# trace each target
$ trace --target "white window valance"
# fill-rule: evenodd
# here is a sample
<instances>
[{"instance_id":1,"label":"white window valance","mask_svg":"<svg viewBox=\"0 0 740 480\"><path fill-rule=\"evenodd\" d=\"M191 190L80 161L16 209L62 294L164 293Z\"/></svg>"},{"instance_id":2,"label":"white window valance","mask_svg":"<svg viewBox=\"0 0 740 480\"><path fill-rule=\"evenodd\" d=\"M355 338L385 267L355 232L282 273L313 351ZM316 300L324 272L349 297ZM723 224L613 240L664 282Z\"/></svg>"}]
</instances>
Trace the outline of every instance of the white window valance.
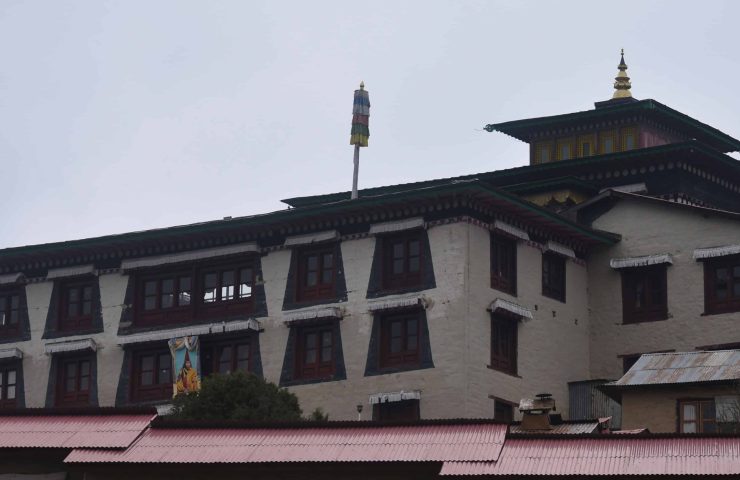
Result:
<instances>
[{"instance_id":1,"label":"white window valance","mask_svg":"<svg viewBox=\"0 0 740 480\"><path fill-rule=\"evenodd\" d=\"M418 294L413 295L408 295L389 298L384 298L371 301L368 302L368 310L371 312L416 306L420 306L426 310L429 306L430 302L425 296Z\"/></svg>"},{"instance_id":2,"label":"white window valance","mask_svg":"<svg viewBox=\"0 0 740 480\"><path fill-rule=\"evenodd\" d=\"M54 269L50 269L47 274L46 279L49 280L79 276L86 275L92 275L96 274L96 269L95 271L94 265L80 265L76 266Z\"/></svg>"},{"instance_id":3,"label":"white window valance","mask_svg":"<svg viewBox=\"0 0 740 480\"><path fill-rule=\"evenodd\" d=\"M370 227L369 232L371 235L401 231L406 230L423 227L425 224L423 217L415 217L413 218L396 221L372 224Z\"/></svg>"},{"instance_id":4,"label":"white window valance","mask_svg":"<svg viewBox=\"0 0 740 480\"><path fill-rule=\"evenodd\" d=\"M168 340L187 336L215 334L227 332L243 331L247 330L260 331L262 327L257 319L249 319L215 324L199 325L174 329L162 330L119 336L117 340L117 345L125 345L148 342Z\"/></svg>"},{"instance_id":5,"label":"white window valance","mask_svg":"<svg viewBox=\"0 0 740 480\"><path fill-rule=\"evenodd\" d=\"M324 318L330 318L341 319L343 316L343 310L339 307L321 307L319 308L313 308L300 310L291 312L287 312L283 314L283 321L287 326L298 322L315 319Z\"/></svg>"},{"instance_id":6,"label":"white window valance","mask_svg":"<svg viewBox=\"0 0 740 480\"><path fill-rule=\"evenodd\" d=\"M0 275L0 285L8 285L17 283L24 279L24 275L21 273L15 273L11 274Z\"/></svg>"},{"instance_id":7,"label":"white window valance","mask_svg":"<svg viewBox=\"0 0 740 480\"><path fill-rule=\"evenodd\" d=\"M495 312L498 310L503 310L512 313L521 317L529 319L533 319L533 314L530 310L522 306L512 302L504 299L498 298L492 302L489 308L490 312Z\"/></svg>"},{"instance_id":8,"label":"white window valance","mask_svg":"<svg viewBox=\"0 0 740 480\"><path fill-rule=\"evenodd\" d=\"M0 349L0 359L8 359L12 358L21 359L23 358L23 352L19 348L15 347Z\"/></svg>"},{"instance_id":9,"label":"white window valance","mask_svg":"<svg viewBox=\"0 0 740 480\"><path fill-rule=\"evenodd\" d=\"M567 257L575 260L576 256L574 250L566 246L556 242L552 241L548 241L545 246L545 250L553 252Z\"/></svg>"},{"instance_id":10,"label":"white window valance","mask_svg":"<svg viewBox=\"0 0 740 480\"><path fill-rule=\"evenodd\" d=\"M339 236L339 232L335 230L329 230L331 231L326 231L302 235L288 237L285 239L284 246L289 247L294 246L307 245L315 243L338 240Z\"/></svg>"},{"instance_id":11,"label":"white window valance","mask_svg":"<svg viewBox=\"0 0 740 480\"><path fill-rule=\"evenodd\" d=\"M695 260L699 260L708 258L712 258L731 255L740 254L740 243L735 245L730 245L706 248L700 248L694 250L693 257Z\"/></svg>"},{"instance_id":12,"label":"white window valance","mask_svg":"<svg viewBox=\"0 0 740 480\"><path fill-rule=\"evenodd\" d=\"M636 257L614 258L610 260L610 267L615 269L641 267L653 265L666 264L673 264L672 256L669 254L658 254L656 255L649 255Z\"/></svg>"},{"instance_id":13,"label":"white window valance","mask_svg":"<svg viewBox=\"0 0 740 480\"><path fill-rule=\"evenodd\" d=\"M504 222L497 220L493 224L493 229L498 230L520 239L525 240L531 240L527 232L514 226Z\"/></svg>"},{"instance_id":14,"label":"white window valance","mask_svg":"<svg viewBox=\"0 0 740 480\"><path fill-rule=\"evenodd\" d=\"M94 340L90 338L85 339L57 342L50 342L45 344L45 353L50 354L79 351L90 350L94 352L97 350L97 346Z\"/></svg>"},{"instance_id":15,"label":"white window valance","mask_svg":"<svg viewBox=\"0 0 740 480\"><path fill-rule=\"evenodd\" d=\"M121 263L121 269L125 271L142 268L193 261L217 257L246 253L252 253L259 252L259 247L255 242L241 244L179 253L123 260Z\"/></svg>"},{"instance_id":16,"label":"white window valance","mask_svg":"<svg viewBox=\"0 0 740 480\"><path fill-rule=\"evenodd\" d=\"M369 402L371 405L409 400L420 400L421 396L421 392L419 390L407 391L401 391L397 392L381 393L377 393L369 396Z\"/></svg>"}]
</instances>

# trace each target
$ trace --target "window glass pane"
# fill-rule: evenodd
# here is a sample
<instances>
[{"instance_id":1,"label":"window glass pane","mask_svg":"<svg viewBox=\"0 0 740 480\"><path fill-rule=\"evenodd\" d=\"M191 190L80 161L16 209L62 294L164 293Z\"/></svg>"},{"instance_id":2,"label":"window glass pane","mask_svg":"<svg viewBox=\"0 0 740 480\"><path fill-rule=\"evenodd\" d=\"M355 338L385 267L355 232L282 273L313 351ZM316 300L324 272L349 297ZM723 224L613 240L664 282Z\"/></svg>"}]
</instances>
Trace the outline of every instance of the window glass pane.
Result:
<instances>
[{"instance_id":1,"label":"window glass pane","mask_svg":"<svg viewBox=\"0 0 740 480\"><path fill-rule=\"evenodd\" d=\"M561 145L560 148L560 154L561 160L566 160L570 158L570 145L565 144L567 145Z\"/></svg>"},{"instance_id":2,"label":"window glass pane","mask_svg":"<svg viewBox=\"0 0 740 480\"><path fill-rule=\"evenodd\" d=\"M68 291L68 299L70 303L76 302L79 301L79 293L80 293L78 288L69 288Z\"/></svg>"},{"instance_id":3,"label":"window glass pane","mask_svg":"<svg viewBox=\"0 0 740 480\"><path fill-rule=\"evenodd\" d=\"M329 284L332 282L333 272L333 254L324 254L322 258L323 258L322 263L322 276L321 283L325 284Z\"/></svg>"},{"instance_id":4,"label":"window glass pane","mask_svg":"<svg viewBox=\"0 0 740 480\"><path fill-rule=\"evenodd\" d=\"M419 256L415 257L413 257L409 258L409 272L418 272L420 268Z\"/></svg>"},{"instance_id":5,"label":"window glass pane","mask_svg":"<svg viewBox=\"0 0 740 480\"><path fill-rule=\"evenodd\" d=\"M705 402L701 402L702 415L702 419L706 421L707 420L715 420L715 405L714 401L707 401Z\"/></svg>"},{"instance_id":6,"label":"window glass pane","mask_svg":"<svg viewBox=\"0 0 740 480\"><path fill-rule=\"evenodd\" d=\"M685 433L696 433L696 423L690 422L691 423L684 422L683 425L682 432Z\"/></svg>"},{"instance_id":7,"label":"window glass pane","mask_svg":"<svg viewBox=\"0 0 740 480\"><path fill-rule=\"evenodd\" d=\"M163 279L161 286L161 308L171 308L174 304L174 279Z\"/></svg>"},{"instance_id":8,"label":"window glass pane","mask_svg":"<svg viewBox=\"0 0 740 480\"><path fill-rule=\"evenodd\" d=\"M82 290L82 299L85 300L91 300L92 298L92 287L90 286L84 286Z\"/></svg>"},{"instance_id":9,"label":"window glass pane","mask_svg":"<svg viewBox=\"0 0 740 480\"><path fill-rule=\"evenodd\" d=\"M584 143L583 142L582 147L583 156L590 156L591 153L590 148L591 147L590 143Z\"/></svg>"},{"instance_id":10,"label":"window glass pane","mask_svg":"<svg viewBox=\"0 0 740 480\"><path fill-rule=\"evenodd\" d=\"M549 148L543 146L540 150L539 154L541 163L545 163L550 161L550 153Z\"/></svg>"},{"instance_id":11,"label":"window glass pane","mask_svg":"<svg viewBox=\"0 0 740 480\"><path fill-rule=\"evenodd\" d=\"M397 353L401 352L402 348L402 341L401 337L392 337L390 343L390 352L393 353Z\"/></svg>"},{"instance_id":12,"label":"window glass pane","mask_svg":"<svg viewBox=\"0 0 740 480\"><path fill-rule=\"evenodd\" d=\"M82 361L80 365L80 371L82 376L88 376L90 373L90 362L88 361Z\"/></svg>"},{"instance_id":13,"label":"window glass pane","mask_svg":"<svg viewBox=\"0 0 740 480\"><path fill-rule=\"evenodd\" d=\"M13 294L10 298L10 309L13 310L17 310L19 307L19 296ZM740 277L740 267L736 267L736 277ZM0 306L0 310L2 310L3 309L1 303Z\"/></svg>"},{"instance_id":14,"label":"window glass pane","mask_svg":"<svg viewBox=\"0 0 740 480\"><path fill-rule=\"evenodd\" d=\"M70 317L76 317L78 314L79 303L73 303L69 302L67 306L67 316Z\"/></svg>"},{"instance_id":15,"label":"window glass pane","mask_svg":"<svg viewBox=\"0 0 740 480\"><path fill-rule=\"evenodd\" d=\"M604 153L612 153L614 149L614 145L613 140L612 138L607 138L603 140L604 144Z\"/></svg>"},{"instance_id":16,"label":"window glass pane","mask_svg":"<svg viewBox=\"0 0 740 480\"><path fill-rule=\"evenodd\" d=\"M217 287L217 273L209 273L204 276L204 292L203 299L204 303L211 303L216 301Z\"/></svg>"},{"instance_id":17,"label":"window glass pane","mask_svg":"<svg viewBox=\"0 0 740 480\"><path fill-rule=\"evenodd\" d=\"M2 372L0 372L0 385L1 388L2 387L3 383L3 380L4 376ZM0 392L3 390L0 388Z\"/></svg>"},{"instance_id":18,"label":"window glass pane","mask_svg":"<svg viewBox=\"0 0 740 480\"><path fill-rule=\"evenodd\" d=\"M190 305L191 301L191 277L179 277L179 284L178 305L183 306Z\"/></svg>"},{"instance_id":19,"label":"window glass pane","mask_svg":"<svg viewBox=\"0 0 740 480\"><path fill-rule=\"evenodd\" d=\"M87 300L84 300L82 304L82 315L91 315L91 301Z\"/></svg>"},{"instance_id":20,"label":"window glass pane","mask_svg":"<svg viewBox=\"0 0 740 480\"><path fill-rule=\"evenodd\" d=\"M634 135L632 134L627 134L625 137L625 150L630 150L634 148Z\"/></svg>"},{"instance_id":21,"label":"window glass pane","mask_svg":"<svg viewBox=\"0 0 740 480\"><path fill-rule=\"evenodd\" d=\"M309 255L306 260L307 270L309 271L313 271L317 270L318 266L318 256L316 255Z\"/></svg>"},{"instance_id":22,"label":"window glass pane","mask_svg":"<svg viewBox=\"0 0 740 480\"><path fill-rule=\"evenodd\" d=\"M252 269L241 269L240 273L239 298L246 298L251 297L252 293Z\"/></svg>"},{"instance_id":23,"label":"window glass pane","mask_svg":"<svg viewBox=\"0 0 740 480\"><path fill-rule=\"evenodd\" d=\"M153 384L153 371L142 371L140 374L140 385L144 386L148 386Z\"/></svg>"},{"instance_id":24,"label":"window glass pane","mask_svg":"<svg viewBox=\"0 0 740 480\"><path fill-rule=\"evenodd\" d=\"M10 325L15 325L18 323L19 315L17 310L11 310L8 321L9 326ZM0 317L4 317L4 314L0 312ZM740 284L738 284L737 286L736 284L736 290L740 285ZM0 321L0 325L4 325L2 321Z\"/></svg>"},{"instance_id":25,"label":"window glass pane","mask_svg":"<svg viewBox=\"0 0 740 480\"><path fill-rule=\"evenodd\" d=\"M318 337L316 333L308 333L305 338L305 355L304 359L306 364L312 364L316 363L316 351L317 341Z\"/></svg>"},{"instance_id":26,"label":"window glass pane","mask_svg":"<svg viewBox=\"0 0 740 480\"><path fill-rule=\"evenodd\" d=\"M141 370L144 371L150 371L154 370L154 357L152 356L146 355L148 356L143 356L141 359Z\"/></svg>"},{"instance_id":27,"label":"window glass pane","mask_svg":"<svg viewBox=\"0 0 740 480\"><path fill-rule=\"evenodd\" d=\"M404 245L402 242L398 242L393 244L392 249L393 257L394 259L403 258L404 256Z\"/></svg>"},{"instance_id":28,"label":"window glass pane","mask_svg":"<svg viewBox=\"0 0 740 480\"><path fill-rule=\"evenodd\" d=\"M683 419L686 421L693 421L697 419L697 413L695 404L683 404L682 408L683 410Z\"/></svg>"},{"instance_id":29,"label":"window glass pane","mask_svg":"<svg viewBox=\"0 0 740 480\"><path fill-rule=\"evenodd\" d=\"M6 297L0 297L0 312L5 312L7 309L7 301Z\"/></svg>"},{"instance_id":30,"label":"window glass pane","mask_svg":"<svg viewBox=\"0 0 740 480\"><path fill-rule=\"evenodd\" d=\"M225 301L234 299L235 291L235 271L226 271L222 272L221 295L221 300Z\"/></svg>"},{"instance_id":31,"label":"window glass pane","mask_svg":"<svg viewBox=\"0 0 740 480\"><path fill-rule=\"evenodd\" d=\"M317 283L317 272L313 271L309 271L307 272L306 281L306 285L309 286L315 286Z\"/></svg>"},{"instance_id":32,"label":"window glass pane","mask_svg":"<svg viewBox=\"0 0 740 480\"><path fill-rule=\"evenodd\" d=\"M80 379L80 391L87 391L89 388L89 376L81 376Z\"/></svg>"},{"instance_id":33,"label":"window glass pane","mask_svg":"<svg viewBox=\"0 0 740 480\"><path fill-rule=\"evenodd\" d=\"M156 308L156 301L157 281L146 281L144 287L145 292L144 305L144 310L151 310Z\"/></svg>"},{"instance_id":34,"label":"window glass pane","mask_svg":"<svg viewBox=\"0 0 740 480\"><path fill-rule=\"evenodd\" d=\"M76 379L77 375L76 371L77 365L72 363L66 365L65 370L65 392L72 392L76 391Z\"/></svg>"},{"instance_id":35,"label":"window glass pane","mask_svg":"<svg viewBox=\"0 0 740 480\"><path fill-rule=\"evenodd\" d=\"M402 274L404 271L404 263L403 259L395 259L393 262L393 268L392 270L393 274Z\"/></svg>"},{"instance_id":36,"label":"window glass pane","mask_svg":"<svg viewBox=\"0 0 740 480\"><path fill-rule=\"evenodd\" d=\"M15 399L16 397L16 385L12 385L7 387L6 399L11 400Z\"/></svg>"},{"instance_id":37,"label":"window glass pane","mask_svg":"<svg viewBox=\"0 0 740 480\"><path fill-rule=\"evenodd\" d=\"M154 295L156 294L156 290L157 282L155 281L149 281L145 282L145 295Z\"/></svg>"},{"instance_id":38,"label":"window glass pane","mask_svg":"<svg viewBox=\"0 0 740 480\"><path fill-rule=\"evenodd\" d=\"M249 354L249 344L241 344L237 346L237 369L242 370L248 370L249 364L248 366Z\"/></svg>"},{"instance_id":39,"label":"window glass pane","mask_svg":"<svg viewBox=\"0 0 740 480\"><path fill-rule=\"evenodd\" d=\"M231 371L232 353L232 346L225 346L221 348L218 363L218 373L228 373Z\"/></svg>"},{"instance_id":40,"label":"window glass pane","mask_svg":"<svg viewBox=\"0 0 740 480\"><path fill-rule=\"evenodd\" d=\"M14 370L9 370L7 373L7 384L10 385L15 385L16 383L16 371ZM0 378L2 377L0 374Z\"/></svg>"},{"instance_id":41,"label":"window glass pane","mask_svg":"<svg viewBox=\"0 0 740 480\"><path fill-rule=\"evenodd\" d=\"M171 374L171 368L172 360L170 354L160 354L158 358L158 384L168 384L172 383Z\"/></svg>"}]
</instances>

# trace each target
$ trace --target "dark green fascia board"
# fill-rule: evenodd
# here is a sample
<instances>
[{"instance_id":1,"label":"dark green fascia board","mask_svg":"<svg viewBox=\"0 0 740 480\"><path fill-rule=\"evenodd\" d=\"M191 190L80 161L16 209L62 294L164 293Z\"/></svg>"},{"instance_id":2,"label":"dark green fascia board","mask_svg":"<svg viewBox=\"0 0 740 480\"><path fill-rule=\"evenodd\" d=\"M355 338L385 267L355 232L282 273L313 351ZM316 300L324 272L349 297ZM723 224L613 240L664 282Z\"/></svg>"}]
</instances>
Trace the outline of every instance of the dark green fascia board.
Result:
<instances>
[{"instance_id":1,"label":"dark green fascia board","mask_svg":"<svg viewBox=\"0 0 740 480\"><path fill-rule=\"evenodd\" d=\"M534 165L528 165L501 170L461 176L364 189L359 191L361 197L371 195L378 195L418 188L433 186L452 181L459 181L477 178L486 181L492 181L512 176L549 171L567 170L577 167L607 163L611 161L676 152L696 150L734 170L740 175L740 161L707 146L696 140L691 140L686 142L674 143L653 147L637 149L623 152L618 152ZM288 198L281 201L296 208L305 208L314 204L334 202L350 198L350 191L313 196Z\"/></svg>"},{"instance_id":2,"label":"dark green fascia board","mask_svg":"<svg viewBox=\"0 0 740 480\"><path fill-rule=\"evenodd\" d=\"M598 194L599 188L589 182L580 179L574 176L564 176L551 179L547 179L539 181L527 182L501 186L504 190L518 194L534 193L544 191L550 191L557 188L567 188L576 189L591 194Z\"/></svg>"},{"instance_id":3,"label":"dark green fascia board","mask_svg":"<svg viewBox=\"0 0 740 480\"><path fill-rule=\"evenodd\" d=\"M635 113L647 111L653 111L666 116L682 124L689 130L698 131L715 140L722 146L723 152L740 151L740 141L717 129L652 99L644 99L636 102L590 110L557 115L518 120L487 125L483 128L489 132L498 131L523 141L526 141L522 134L528 130L555 126L564 124L617 115Z\"/></svg>"},{"instance_id":4,"label":"dark green fascia board","mask_svg":"<svg viewBox=\"0 0 740 480\"><path fill-rule=\"evenodd\" d=\"M237 228L265 226L283 221L296 221L310 216L355 210L365 207L380 206L411 198L435 197L442 193L471 190L486 193L515 204L599 242L612 244L619 240L618 236L581 226L556 214L525 201L516 196L483 184L477 180L468 181L450 181L445 184L396 192L391 192L377 196L368 196L353 200L341 200L337 202L315 205L297 209L282 210L270 213L195 224L69 241L0 249L0 261L4 258L50 253L60 253L66 250L70 250L100 247L109 247L119 244L156 239L165 239L190 234L207 234Z\"/></svg>"}]
</instances>

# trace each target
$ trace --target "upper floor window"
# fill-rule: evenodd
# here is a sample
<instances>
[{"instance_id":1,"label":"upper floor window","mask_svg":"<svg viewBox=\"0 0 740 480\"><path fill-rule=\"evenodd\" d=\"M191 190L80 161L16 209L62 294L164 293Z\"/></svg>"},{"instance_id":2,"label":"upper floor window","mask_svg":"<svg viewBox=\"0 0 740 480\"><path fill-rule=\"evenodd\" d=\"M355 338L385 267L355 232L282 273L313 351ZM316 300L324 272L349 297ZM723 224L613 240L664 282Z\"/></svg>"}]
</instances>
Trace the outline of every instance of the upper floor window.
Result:
<instances>
[{"instance_id":1,"label":"upper floor window","mask_svg":"<svg viewBox=\"0 0 740 480\"><path fill-rule=\"evenodd\" d=\"M586 157L595 154L595 135L590 134L583 136L579 136L577 145L578 147L578 157Z\"/></svg>"},{"instance_id":2,"label":"upper floor window","mask_svg":"<svg viewBox=\"0 0 740 480\"><path fill-rule=\"evenodd\" d=\"M163 348L134 351L132 360L133 366L132 370L131 395L132 401L140 402L172 399L173 392L172 369L172 355L165 345Z\"/></svg>"},{"instance_id":3,"label":"upper floor window","mask_svg":"<svg viewBox=\"0 0 740 480\"><path fill-rule=\"evenodd\" d=\"M717 429L715 414L715 401L712 399L704 400L691 400L679 401L679 412L680 416L679 423L681 433L715 433Z\"/></svg>"},{"instance_id":4,"label":"upper floor window","mask_svg":"<svg viewBox=\"0 0 740 480\"><path fill-rule=\"evenodd\" d=\"M562 256L551 252L547 252L542 254L542 295L564 302L566 298L566 259Z\"/></svg>"},{"instance_id":5,"label":"upper floor window","mask_svg":"<svg viewBox=\"0 0 740 480\"><path fill-rule=\"evenodd\" d=\"M535 149L535 163L549 163L551 160L551 153L552 145L549 143L537 143Z\"/></svg>"},{"instance_id":6,"label":"upper floor window","mask_svg":"<svg viewBox=\"0 0 740 480\"><path fill-rule=\"evenodd\" d=\"M19 371L17 365L0 366L0 408L13 408L17 406L17 387Z\"/></svg>"},{"instance_id":7,"label":"upper floor window","mask_svg":"<svg viewBox=\"0 0 740 480\"><path fill-rule=\"evenodd\" d=\"M496 234L491 234L491 287L498 290L514 295L516 295L517 244L515 240Z\"/></svg>"},{"instance_id":8,"label":"upper floor window","mask_svg":"<svg viewBox=\"0 0 740 480\"><path fill-rule=\"evenodd\" d=\"M388 290L416 286L422 283L422 235L420 231L414 231L399 235L390 236L383 238L383 288Z\"/></svg>"},{"instance_id":9,"label":"upper floor window","mask_svg":"<svg viewBox=\"0 0 740 480\"><path fill-rule=\"evenodd\" d=\"M612 153L616 151L616 136L614 132L605 132L600 135L600 144L601 148L600 150L602 154Z\"/></svg>"},{"instance_id":10,"label":"upper floor window","mask_svg":"<svg viewBox=\"0 0 740 480\"><path fill-rule=\"evenodd\" d=\"M84 356L66 357L60 357L57 359L58 363L56 402L56 406L84 406L89 405L91 392L92 376L92 362L89 355Z\"/></svg>"},{"instance_id":11,"label":"upper floor window","mask_svg":"<svg viewBox=\"0 0 740 480\"><path fill-rule=\"evenodd\" d=\"M171 323L187 321L193 318L235 314L243 314L251 312L253 301L254 269L251 263L236 263L222 266L201 266L168 272L139 274L136 279L136 323L153 324Z\"/></svg>"},{"instance_id":12,"label":"upper floor window","mask_svg":"<svg viewBox=\"0 0 740 480\"><path fill-rule=\"evenodd\" d=\"M625 151L634 149L636 146L636 134L634 128L628 128L623 130L622 135L622 150Z\"/></svg>"},{"instance_id":13,"label":"upper floor window","mask_svg":"<svg viewBox=\"0 0 740 480\"><path fill-rule=\"evenodd\" d=\"M330 323L325 325L298 327L295 377L299 379L330 377L334 374L335 367L334 362L334 325Z\"/></svg>"},{"instance_id":14,"label":"upper floor window","mask_svg":"<svg viewBox=\"0 0 740 480\"><path fill-rule=\"evenodd\" d=\"M11 335L17 332L19 328L20 318L20 296L18 292L14 290L8 291L0 291L0 336Z\"/></svg>"},{"instance_id":15,"label":"upper floor window","mask_svg":"<svg viewBox=\"0 0 740 480\"><path fill-rule=\"evenodd\" d=\"M629 323L662 320L667 318L667 298L666 265L656 265L654 266L626 269L622 270L622 287L623 323Z\"/></svg>"},{"instance_id":16,"label":"upper floor window","mask_svg":"<svg viewBox=\"0 0 740 480\"><path fill-rule=\"evenodd\" d=\"M740 311L740 255L731 255L733 256L718 257L705 262L704 268L705 274L705 307L706 313L723 313Z\"/></svg>"},{"instance_id":17,"label":"upper floor window","mask_svg":"<svg viewBox=\"0 0 740 480\"><path fill-rule=\"evenodd\" d=\"M557 156L558 160L567 160L572 158L573 154L572 139L565 139L557 142Z\"/></svg>"},{"instance_id":18,"label":"upper floor window","mask_svg":"<svg viewBox=\"0 0 740 480\"><path fill-rule=\"evenodd\" d=\"M331 298L335 296L336 259L335 250L335 245L319 248L302 249L298 253L298 264L296 298L298 302Z\"/></svg>"},{"instance_id":19,"label":"upper floor window","mask_svg":"<svg viewBox=\"0 0 740 480\"><path fill-rule=\"evenodd\" d=\"M63 283L61 287L59 318L59 330L75 330L91 328L93 319L93 280L82 280L80 281L71 281Z\"/></svg>"},{"instance_id":20,"label":"upper floor window","mask_svg":"<svg viewBox=\"0 0 740 480\"><path fill-rule=\"evenodd\" d=\"M491 332L491 368L497 370L513 375L517 374L518 333L518 320L494 314L492 315Z\"/></svg>"},{"instance_id":21,"label":"upper floor window","mask_svg":"<svg viewBox=\"0 0 740 480\"><path fill-rule=\"evenodd\" d=\"M381 320L380 351L380 368L419 364L420 359L420 312L409 312L384 315Z\"/></svg>"},{"instance_id":22,"label":"upper floor window","mask_svg":"<svg viewBox=\"0 0 740 480\"><path fill-rule=\"evenodd\" d=\"M202 353L202 361L203 377L213 373L224 374L238 371L249 372L251 369L251 347L249 338L233 339L204 344L201 349Z\"/></svg>"}]
</instances>

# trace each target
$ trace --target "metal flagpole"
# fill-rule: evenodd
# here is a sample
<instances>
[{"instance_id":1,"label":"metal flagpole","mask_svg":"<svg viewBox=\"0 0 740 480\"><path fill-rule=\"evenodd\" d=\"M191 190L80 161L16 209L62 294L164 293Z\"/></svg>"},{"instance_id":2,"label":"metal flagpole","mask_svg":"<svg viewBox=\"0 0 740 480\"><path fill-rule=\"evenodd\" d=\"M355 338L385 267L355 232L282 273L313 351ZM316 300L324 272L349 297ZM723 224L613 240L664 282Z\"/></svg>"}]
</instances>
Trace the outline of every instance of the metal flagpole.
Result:
<instances>
[{"instance_id":1,"label":"metal flagpole","mask_svg":"<svg viewBox=\"0 0 740 480\"><path fill-rule=\"evenodd\" d=\"M364 82L361 82L359 90L355 90L354 94L352 127L350 144L354 146L354 164L353 179L351 199L358 199L358 185L359 165L360 147L364 147L368 146L369 132L369 111L370 105L368 92L364 90Z\"/></svg>"}]
</instances>

